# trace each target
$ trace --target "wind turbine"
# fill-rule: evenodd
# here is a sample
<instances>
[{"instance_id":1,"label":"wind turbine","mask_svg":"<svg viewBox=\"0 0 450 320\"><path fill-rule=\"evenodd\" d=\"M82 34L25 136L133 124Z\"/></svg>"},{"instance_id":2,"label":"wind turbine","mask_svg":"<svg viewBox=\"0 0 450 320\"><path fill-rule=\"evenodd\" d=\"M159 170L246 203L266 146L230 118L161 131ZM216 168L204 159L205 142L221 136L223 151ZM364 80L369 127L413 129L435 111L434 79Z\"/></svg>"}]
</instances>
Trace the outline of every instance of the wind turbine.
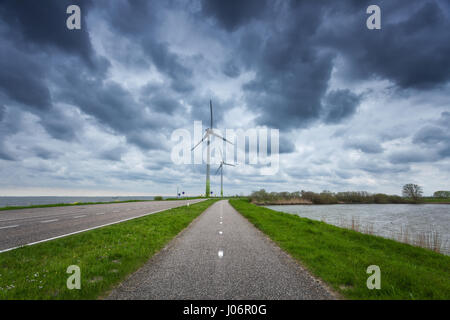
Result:
<instances>
[{"instance_id":1,"label":"wind turbine","mask_svg":"<svg viewBox=\"0 0 450 320\"><path fill-rule=\"evenodd\" d=\"M228 143L232 144L234 144L229 141L215 132L213 130L213 119L212 102L210 99L210 127L205 130L205 134L203 137L191 150L192 151L199 145L204 141L206 140L207 144L207 154L206 175L206 190L205 195L206 197L210 197L211 193L210 192L210 148L211 136L215 136L219 138Z\"/></svg>"},{"instance_id":2,"label":"wind turbine","mask_svg":"<svg viewBox=\"0 0 450 320\"><path fill-rule=\"evenodd\" d=\"M216 175L219 171L220 169L221 175L221 196L223 199L223 166L225 165L232 166L236 166L232 164L230 164L225 162L223 158L222 151L221 153L221 160L220 165L217 170L216 173Z\"/></svg>"}]
</instances>

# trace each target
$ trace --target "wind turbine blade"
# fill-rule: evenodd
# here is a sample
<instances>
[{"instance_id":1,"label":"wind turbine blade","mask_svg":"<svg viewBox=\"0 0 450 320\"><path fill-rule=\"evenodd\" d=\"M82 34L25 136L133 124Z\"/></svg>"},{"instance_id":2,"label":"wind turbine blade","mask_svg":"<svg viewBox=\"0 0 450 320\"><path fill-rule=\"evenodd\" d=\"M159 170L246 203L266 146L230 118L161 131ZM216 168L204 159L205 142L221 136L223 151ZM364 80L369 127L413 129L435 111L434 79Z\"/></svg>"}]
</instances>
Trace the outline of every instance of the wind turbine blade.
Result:
<instances>
[{"instance_id":1,"label":"wind turbine blade","mask_svg":"<svg viewBox=\"0 0 450 320\"><path fill-rule=\"evenodd\" d=\"M208 134L209 133L205 133L205 134L201 140L192 148L191 147L191 151L192 151L199 145L204 141Z\"/></svg>"},{"instance_id":2,"label":"wind turbine blade","mask_svg":"<svg viewBox=\"0 0 450 320\"><path fill-rule=\"evenodd\" d=\"M217 174L222 167L222 163L217 170L215 174L217 175Z\"/></svg>"},{"instance_id":3,"label":"wind turbine blade","mask_svg":"<svg viewBox=\"0 0 450 320\"><path fill-rule=\"evenodd\" d=\"M231 164L223 162L223 164L230 166L234 166L233 167L236 165L232 164Z\"/></svg>"},{"instance_id":4,"label":"wind turbine blade","mask_svg":"<svg viewBox=\"0 0 450 320\"><path fill-rule=\"evenodd\" d=\"M210 113L211 117L210 126L211 130L213 127L213 115L212 106L212 102L210 99Z\"/></svg>"},{"instance_id":5,"label":"wind turbine blade","mask_svg":"<svg viewBox=\"0 0 450 320\"><path fill-rule=\"evenodd\" d=\"M212 130L211 129L211 134L221 139L226 142L230 143L230 144L234 145L234 144L223 137L216 133Z\"/></svg>"}]
</instances>

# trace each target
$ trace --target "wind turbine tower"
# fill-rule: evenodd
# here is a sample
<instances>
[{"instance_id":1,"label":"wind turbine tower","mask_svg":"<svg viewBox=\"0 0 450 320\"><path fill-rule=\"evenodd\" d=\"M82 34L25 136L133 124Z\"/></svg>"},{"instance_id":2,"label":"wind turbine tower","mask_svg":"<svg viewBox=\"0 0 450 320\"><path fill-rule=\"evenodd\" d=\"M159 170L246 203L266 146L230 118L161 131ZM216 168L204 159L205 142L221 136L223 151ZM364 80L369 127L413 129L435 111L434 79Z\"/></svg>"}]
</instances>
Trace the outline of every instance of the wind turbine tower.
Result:
<instances>
[{"instance_id":1,"label":"wind turbine tower","mask_svg":"<svg viewBox=\"0 0 450 320\"><path fill-rule=\"evenodd\" d=\"M229 141L215 132L213 130L213 117L212 102L210 99L210 127L205 130L206 131L204 136L203 137L191 150L192 151L199 145L204 141L206 140L207 148L207 153L206 174L206 188L205 195L206 197L210 197L211 193L210 192L210 158L211 158L210 154L210 150L211 136L215 136L219 138L228 143L232 144L234 144Z\"/></svg>"},{"instance_id":2,"label":"wind turbine tower","mask_svg":"<svg viewBox=\"0 0 450 320\"><path fill-rule=\"evenodd\" d=\"M220 165L217 170L216 173L216 175L219 171L220 169L221 177L221 196L223 199L223 166L225 165L232 166L236 166L232 164L230 164L225 162L223 158L223 156L221 153L221 161Z\"/></svg>"}]
</instances>

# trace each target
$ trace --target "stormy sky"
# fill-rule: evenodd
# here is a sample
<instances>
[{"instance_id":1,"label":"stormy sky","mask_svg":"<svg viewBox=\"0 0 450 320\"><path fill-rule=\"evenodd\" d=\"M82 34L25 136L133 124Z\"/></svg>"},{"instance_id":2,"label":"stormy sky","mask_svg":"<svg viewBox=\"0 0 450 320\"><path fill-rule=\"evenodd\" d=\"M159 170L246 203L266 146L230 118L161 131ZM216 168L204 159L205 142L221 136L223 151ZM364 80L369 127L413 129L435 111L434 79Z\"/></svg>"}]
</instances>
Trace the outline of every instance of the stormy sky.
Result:
<instances>
[{"instance_id":1,"label":"stormy sky","mask_svg":"<svg viewBox=\"0 0 450 320\"><path fill-rule=\"evenodd\" d=\"M244 194L263 188L270 191L323 190L339 191L358 190L399 194L404 183L418 183L427 195L450 188L450 8L448 1L379 1L189 0L152 1L124 0L44 0L34 1L0 0L0 195L175 195L177 186L191 196L204 193L205 165L176 165L171 161L172 131L182 128L192 131L194 121L209 122L209 100L213 100L215 128L272 128L280 130L280 169L276 175L262 176L255 166L245 165L225 169L225 194ZM366 9L371 3L381 6L381 30L368 30ZM66 8L75 3L81 8L81 30L68 30ZM220 176L213 175L212 190L219 193Z\"/></svg>"}]
</instances>

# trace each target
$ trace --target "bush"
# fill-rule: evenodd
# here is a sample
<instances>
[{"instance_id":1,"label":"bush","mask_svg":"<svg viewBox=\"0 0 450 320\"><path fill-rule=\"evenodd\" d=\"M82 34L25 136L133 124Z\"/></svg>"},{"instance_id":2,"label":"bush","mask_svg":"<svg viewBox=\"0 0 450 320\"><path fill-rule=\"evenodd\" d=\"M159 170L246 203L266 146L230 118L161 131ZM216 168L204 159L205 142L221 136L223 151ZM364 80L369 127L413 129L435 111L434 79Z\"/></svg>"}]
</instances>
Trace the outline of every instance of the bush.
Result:
<instances>
[{"instance_id":1,"label":"bush","mask_svg":"<svg viewBox=\"0 0 450 320\"><path fill-rule=\"evenodd\" d=\"M163 197L161 196L156 196L155 195L154 200L159 201L163 200Z\"/></svg>"},{"instance_id":2,"label":"bush","mask_svg":"<svg viewBox=\"0 0 450 320\"><path fill-rule=\"evenodd\" d=\"M435 193L434 191L433 197L438 198L450 198L450 191L436 191Z\"/></svg>"}]
</instances>

